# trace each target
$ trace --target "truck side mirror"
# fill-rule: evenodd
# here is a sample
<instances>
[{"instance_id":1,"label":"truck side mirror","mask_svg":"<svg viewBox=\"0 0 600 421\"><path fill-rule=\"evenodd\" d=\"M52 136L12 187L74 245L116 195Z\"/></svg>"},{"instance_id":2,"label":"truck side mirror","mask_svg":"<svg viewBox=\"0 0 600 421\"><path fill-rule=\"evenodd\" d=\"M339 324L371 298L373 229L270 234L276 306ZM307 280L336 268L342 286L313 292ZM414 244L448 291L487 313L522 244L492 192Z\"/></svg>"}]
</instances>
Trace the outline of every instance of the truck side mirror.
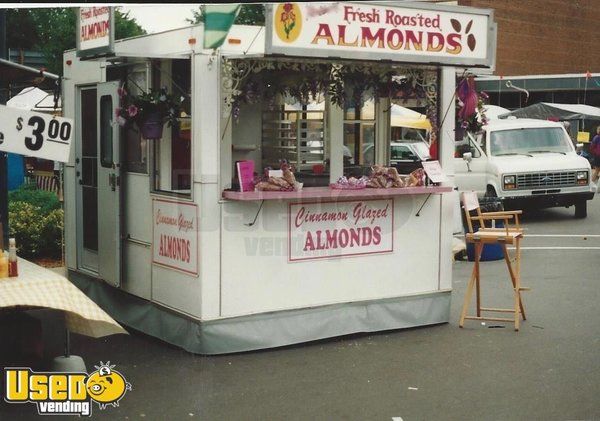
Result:
<instances>
[{"instance_id":1,"label":"truck side mirror","mask_svg":"<svg viewBox=\"0 0 600 421\"><path fill-rule=\"evenodd\" d=\"M472 160L472 153L470 152L466 152L464 153L463 154L463 159L466 163L467 167L467 171L470 172L472 171L470 167L470 164Z\"/></svg>"}]
</instances>

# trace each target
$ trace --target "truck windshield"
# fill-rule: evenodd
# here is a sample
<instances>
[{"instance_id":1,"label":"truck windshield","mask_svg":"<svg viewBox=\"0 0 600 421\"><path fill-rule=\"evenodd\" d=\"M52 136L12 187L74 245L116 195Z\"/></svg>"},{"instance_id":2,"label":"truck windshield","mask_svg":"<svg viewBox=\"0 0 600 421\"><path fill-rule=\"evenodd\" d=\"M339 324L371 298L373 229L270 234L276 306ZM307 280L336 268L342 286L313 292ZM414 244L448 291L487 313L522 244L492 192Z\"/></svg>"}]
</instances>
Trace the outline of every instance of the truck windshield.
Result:
<instances>
[{"instance_id":1,"label":"truck windshield","mask_svg":"<svg viewBox=\"0 0 600 421\"><path fill-rule=\"evenodd\" d=\"M536 128L526 128L496 131L491 131L490 142L491 156L512 155L519 154L530 155L538 153L566 153L572 151L572 142L564 130L558 127L549 127L545 128L540 127Z\"/></svg>"}]
</instances>

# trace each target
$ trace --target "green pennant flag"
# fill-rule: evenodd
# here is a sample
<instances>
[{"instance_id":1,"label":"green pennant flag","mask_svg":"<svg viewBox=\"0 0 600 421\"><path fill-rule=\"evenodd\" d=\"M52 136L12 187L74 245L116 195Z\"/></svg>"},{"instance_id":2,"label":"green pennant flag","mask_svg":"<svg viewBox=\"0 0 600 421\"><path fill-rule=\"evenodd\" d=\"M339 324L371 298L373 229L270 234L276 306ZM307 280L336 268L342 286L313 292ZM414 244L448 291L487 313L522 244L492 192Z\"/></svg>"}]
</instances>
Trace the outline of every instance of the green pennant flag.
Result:
<instances>
[{"instance_id":1,"label":"green pennant flag","mask_svg":"<svg viewBox=\"0 0 600 421\"><path fill-rule=\"evenodd\" d=\"M216 49L222 45L240 9L240 4L214 4L204 6L204 49Z\"/></svg>"}]
</instances>

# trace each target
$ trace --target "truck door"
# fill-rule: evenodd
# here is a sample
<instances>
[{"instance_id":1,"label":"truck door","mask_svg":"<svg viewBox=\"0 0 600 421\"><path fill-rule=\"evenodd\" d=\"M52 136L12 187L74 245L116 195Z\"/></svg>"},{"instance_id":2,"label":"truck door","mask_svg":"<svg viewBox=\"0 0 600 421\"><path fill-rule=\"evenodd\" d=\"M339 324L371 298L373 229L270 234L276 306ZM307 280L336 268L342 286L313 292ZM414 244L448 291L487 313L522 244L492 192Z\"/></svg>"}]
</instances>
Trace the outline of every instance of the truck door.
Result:
<instances>
[{"instance_id":1,"label":"truck door","mask_svg":"<svg viewBox=\"0 0 600 421\"><path fill-rule=\"evenodd\" d=\"M97 111L98 167L98 273L101 279L114 286L120 286L121 280L121 206L120 141L120 128L115 119L115 110L119 105L119 99L117 91L119 82L105 82L97 85Z\"/></svg>"},{"instance_id":2,"label":"truck door","mask_svg":"<svg viewBox=\"0 0 600 421\"><path fill-rule=\"evenodd\" d=\"M462 140L455 142L455 156L454 161L455 183L459 191L476 191L480 196L485 193L487 185L487 178L486 174L488 158L483 151L472 137L468 136ZM462 157L465 152L471 153L472 158L469 163Z\"/></svg>"}]
</instances>

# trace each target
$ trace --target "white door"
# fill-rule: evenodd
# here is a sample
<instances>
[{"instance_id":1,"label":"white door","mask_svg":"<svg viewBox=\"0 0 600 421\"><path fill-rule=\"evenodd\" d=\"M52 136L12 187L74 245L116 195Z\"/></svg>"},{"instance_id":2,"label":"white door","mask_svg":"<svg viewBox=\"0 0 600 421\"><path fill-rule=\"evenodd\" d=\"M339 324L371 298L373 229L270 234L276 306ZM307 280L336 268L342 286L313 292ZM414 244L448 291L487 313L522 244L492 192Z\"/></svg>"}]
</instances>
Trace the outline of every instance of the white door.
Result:
<instances>
[{"instance_id":1,"label":"white door","mask_svg":"<svg viewBox=\"0 0 600 421\"><path fill-rule=\"evenodd\" d=\"M117 92L119 82L105 82L97 85L97 100L98 178L97 184L98 188L98 276L113 286L120 286L121 280L121 186L120 135L120 127L115 120L115 110L119 105L119 98Z\"/></svg>"},{"instance_id":2,"label":"white door","mask_svg":"<svg viewBox=\"0 0 600 421\"><path fill-rule=\"evenodd\" d=\"M77 114L76 125L77 131L75 168L77 180L76 190L77 198L77 230L78 268L94 274L98 273L98 184L97 172L98 162L97 119L97 86L85 86L78 89Z\"/></svg>"},{"instance_id":3,"label":"white door","mask_svg":"<svg viewBox=\"0 0 600 421\"><path fill-rule=\"evenodd\" d=\"M459 191L476 191L481 196L485 194L487 183L487 175L486 175L488 160L486 155L477 143L470 137L461 141L455 142L455 156L454 161L455 183ZM470 162L463 158L463 154L467 152L472 154Z\"/></svg>"}]
</instances>

